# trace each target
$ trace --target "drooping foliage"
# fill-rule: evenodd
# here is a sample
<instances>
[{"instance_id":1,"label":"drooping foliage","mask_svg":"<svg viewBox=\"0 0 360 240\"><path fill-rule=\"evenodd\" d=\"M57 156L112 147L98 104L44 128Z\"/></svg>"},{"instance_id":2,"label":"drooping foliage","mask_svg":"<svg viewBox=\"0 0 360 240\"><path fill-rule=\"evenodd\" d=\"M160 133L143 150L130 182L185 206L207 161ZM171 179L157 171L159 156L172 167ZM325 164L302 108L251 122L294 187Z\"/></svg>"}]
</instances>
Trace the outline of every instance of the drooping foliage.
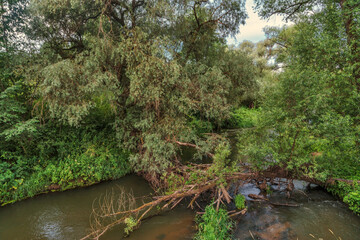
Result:
<instances>
[{"instance_id":1,"label":"drooping foliage","mask_svg":"<svg viewBox=\"0 0 360 240\"><path fill-rule=\"evenodd\" d=\"M186 121L193 115L219 123L229 115L229 93L232 83L246 79L251 84L251 78L242 73L233 74L229 77L224 73L234 58L244 62L248 59L234 56L227 58L222 66L213 62L215 58L226 52L224 37L230 34L235 34L246 16L243 3L231 0L211 1L88 1L59 1L55 5L54 1L34 0L30 6L33 16L32 27L33 39L43 42L40 50L45 56L39 62L41 75L39 79L39 92L53 117L73 125L80 125L93 109L96 99L102 99L111 107L114 117L114 125L121 145L134 153L131 158L133 165L137 171L143 170L154 173L167 168L176 157L182 142L197 144L201 141Z\"/></svg>"},{"instance_id":2,"label":"drooping foliage","mask_svg":"<svg viewBox=\"0 0 360 240\"><path fill-rule=\"evenodd\" d=\"M256 8L264 19L276 13L296 23L290 27L265 29L268 39L256 44L246 41L235 47L226 46L226 37L238 33L239 27L246 20L245 1L227 0L125 0L12 0L1 2L0 73L0 203L16 200L48 190L64 189L121 176L129 171L128 158L134 170L154 179L179 175L163 171L178 162L183 146L194 148L199 158L206 155L214 158L214 163L206 177L222 179L234 170L227 161L230 151L222 138L212 132L222 127L253 128L243 131L240 152L259 170L275 165L287 170L295 177L306 177L324 182L329 178L359 179L360 134L359 115L360 86L359 19L360 4L355 0L284 0L256 1ZM346 181L331 189L342 196L354 211L358 211L358 185L344 185ZM200 178L194 169L188 181ZM184 182L180 181L172 186L177 189ZM215 149L223 150L215 154Z\"/></svg>"}]
</instances>

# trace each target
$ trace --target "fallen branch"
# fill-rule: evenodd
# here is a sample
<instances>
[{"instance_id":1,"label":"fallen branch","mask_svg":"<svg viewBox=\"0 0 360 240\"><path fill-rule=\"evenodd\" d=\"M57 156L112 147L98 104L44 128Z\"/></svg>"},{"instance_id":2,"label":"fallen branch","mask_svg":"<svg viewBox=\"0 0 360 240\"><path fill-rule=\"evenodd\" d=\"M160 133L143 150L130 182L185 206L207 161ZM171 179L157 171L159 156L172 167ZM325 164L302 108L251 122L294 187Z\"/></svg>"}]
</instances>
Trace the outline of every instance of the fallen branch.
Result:
<instances>
[{"instance_id":1,"label":"fallen branch","mask_svg":"<svg viewBox=\"0 0 360 240\"><path fill-rule=\"evenodd\" d=\"M186 146L194 148L198 150L201 150L201 148L197 145L189 143L180 142L175 140L175 143L181 146ZM215 157L214 156L214 154L210 153L207 152L206 154L211 158Z\"/></svg>"},{"instance_id":2,"label":"fallen branch","mask_svg":"<svg viewBox=\"0 0 360 240\"><path fill-rule=\"evenodd\" d=\"M135 198L131 197L129 198L127 194L122 193L121 198L124 202L118 201L120 208L113 208L114 200L105 201L96 212L94 209L93 220L93 231L82 239L86 239L93 238L97 239L108 230L117 225L125 222L126 218L135 217L137 225L147 216L154 207L164 204L161 209L163 210L168 207L173 208L179 204L184 198L192 197L188 206L192 208L194 203L198 206L200 205L195 201L204 193L208 191L214 191L216 198L213 204L215 204L217 209L225 202L230 203L232 198L226 189L223 183L229 184L240 180L246 182L253 180L259 180L281 178L304 180L313 183L324 186L331 184L335 184L335 180L348 183L360 182L360 181L341 179L331 179L325 182L321 182L318 180L306 177L296 177L290 172L283 168L278 167L270 168L264 171L258 172L252 172L248 169L247 172L226 173L221 179L215 175L209 175L208 170L212 165L206 164L193 164L190 166L179 166L168 170L172 173L179 176L179 179L184 179L183 182L186 182L190 176L189 172L195 171L204 177L204 181L188 184L180 185L176 191L168 195L159 196L153 197L152 201L145 203L138 207L134 207ZM273 203L264 197L258 195L250 194L248 196L257 200L268 201L271 205L280 206L297 207L300 205L284 203ZM196 145L188 143L184 143L176 141L177 144L184 146L197 147ZM230 217L245 213L246 209L242 211L230 214ZM214 154L207 154L212 157ZM163 182L166 184L166 180Z\"/></svg>"},{"instance_id":3,"label":"fallen branch","mask_svg":"<svg viewBox=\"0 0 360 240\"><path fill-rule=\"evenodd\" d=\"M269 201L269 204L276 206L280 206L295 207L299 207L301 206L297 204L283 203L274 203Z\"/></svg>"},{"instance_id":4,"label":"fallen branch","mask_svg":"<svg viewBox=\"0 0 360 240\"><path fill-rule=\"evenodd\" d=\"M360 180L350 180L337 178L333 178L328 180L329 182L334 181L344 182L349 184L353 184L355 183L360 184Z\"/></svg>"},{"instance_id":5,"label":"fallen branch","mask_svg":"<svg viewBox=\"0 0 360 240\"><path fill-rule=\"evenodd\" d=\"M234 213L230 215L229 216L229 217L233 217L242 214L240 215L244 215L247 211L247 210L245 207L244 209L238 212Z\"/></svg>"}]
</instances>

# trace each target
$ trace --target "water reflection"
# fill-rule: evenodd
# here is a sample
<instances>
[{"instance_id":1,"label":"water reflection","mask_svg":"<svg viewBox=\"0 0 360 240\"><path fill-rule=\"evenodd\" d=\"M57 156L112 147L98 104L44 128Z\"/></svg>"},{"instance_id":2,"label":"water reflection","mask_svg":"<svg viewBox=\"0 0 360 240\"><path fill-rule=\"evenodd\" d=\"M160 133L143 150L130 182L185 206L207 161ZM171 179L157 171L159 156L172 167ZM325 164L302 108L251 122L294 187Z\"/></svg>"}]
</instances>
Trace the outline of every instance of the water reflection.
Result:
<instances>
[{"instance_id":1,"label":"water reflection","mask_svg":"<svg viewBox=\"0 0 360 240\"><path fill-rule=\"evenodd\" d=\"M64 239L66 234L64 234L67 228L63 228L64 224L64 213L57 207L54 207L47 209L39 215L35 221L34 228L34 232L38 232L39 236L43 236L48 239Z\"/></svg>"}]
</instances>

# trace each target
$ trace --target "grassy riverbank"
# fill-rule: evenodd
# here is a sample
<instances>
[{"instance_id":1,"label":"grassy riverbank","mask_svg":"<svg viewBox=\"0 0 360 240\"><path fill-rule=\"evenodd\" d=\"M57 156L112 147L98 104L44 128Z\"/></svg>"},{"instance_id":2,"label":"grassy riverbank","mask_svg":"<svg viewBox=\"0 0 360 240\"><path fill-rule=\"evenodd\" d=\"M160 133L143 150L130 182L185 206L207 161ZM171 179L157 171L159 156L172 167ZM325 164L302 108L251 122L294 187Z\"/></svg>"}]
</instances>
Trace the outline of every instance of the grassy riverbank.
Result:
<instances>
[{"instance_id":1,"label":"grassy riverbank","mask_svg":"<svg viewBox=\"0 0 360 240\"><path fill-rule=\"evenodd\" d=\"M70 128L62 129L58 129L50 131L45 130L43 137L36 143L28 156L20 156L12 157L13 161L0 162L0 204L3 205L34 196L38 194L53 191L60 191L82 186L87 186L102 181L119 178L130 172L130 168L128 164L128 154L119 149L115 140L115 136L110 129L80 129Z\"/></svg>"},{"instance_id":2,"label":"grassy riverbank","mask_svg":"<svg viewBox=\"0 0 360 240\"><path fill-rule=\"evenodd\" d=\"M104 121L104 128L97 122L93 122L85 127L80 128L48 124L38 127L36 133L31 140L24 144L25 150L20 146L8 145L10 146L3 146L2 157L7 160L0 163L0 205L4 205L28 198L43 193L54 191L61 191L71 189L77 187L88 186L103 181L117 179L132 171L128 162L129 154L119 148L114 130ZM231 117L228 122L223 123L224 127L232 128L237 127L254 126L256 119L256 115L260 110L242 108L231 111ZM214 125L210 122L199 120L194 117L190 123L199 133L215 131Z\"/></svg>"}]
</instances>

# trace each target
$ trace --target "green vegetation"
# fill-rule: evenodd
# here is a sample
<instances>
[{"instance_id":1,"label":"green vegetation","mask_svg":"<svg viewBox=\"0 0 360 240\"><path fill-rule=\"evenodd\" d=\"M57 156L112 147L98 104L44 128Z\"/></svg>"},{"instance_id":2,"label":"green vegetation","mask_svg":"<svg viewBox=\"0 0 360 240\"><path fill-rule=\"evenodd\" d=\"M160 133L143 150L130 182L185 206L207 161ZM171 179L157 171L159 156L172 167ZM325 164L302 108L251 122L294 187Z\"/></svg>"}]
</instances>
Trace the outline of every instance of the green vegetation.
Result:
<instances>
[{"instance_id":1,"label":"green vegetation","mask_svg":"<svg viewBox=\"0 0 360 240\"><path fill-rule=\"evenodd\" d=\"M124 231L127 236L130 232L134 231L133 230L135 226L136 228L137 222L134 218L130 217L128 218L126 218L124 222L125 222L126 226L124 230Z\"/></svg>"},{"instance_id":2,"label":"green vegetation","mask_svg":"<svg viewBox=\"0 0 360 240\"><path fill-rule=\"evenodd\" d=\"M228 217L227 211L221 208L217 212L214 206L209 205L205 208L205 212L198 221L198 228L199 228L198 232L193 239L200 240L204 240L231 239L231 231L233 224L232 220Z\"/></svg>"},{"instance_id":3,"label":"green vegetation","mask_svg":"<svg viewBox=\"0 0 360 240\"><path fill-rule=\"evenodd\" d=\"M340 182L335 185L328 188L330 192L334 193L333 194L338 196L342 199L343 199L344 203L348 204L349 208L354 212L358 214L360 214L360 187L358 183L350 184Z\"/></svg>"},{"instance_id":4,"label":"green vegetation","mask_svg":"<svg viewBox=\"0 0 360 240\"><path fill-rule=\"evenodd\" d=\"M261 108L257 109L251 109L244 107L239 107L241 108L234 109L230 114L230 119L226 120L223 127L230 128L250 128L256 126L259 116L261 112Z\"/></svg>"},{"instance_id":5,"label":"green vegetation","mask_svg":"<svg viewBox=\"0 0 360 240\"><path fill-rule=\"evenodd\" d=\"M122 176L131 171L142 174L152 184L167 194L163 200L176 203L194 194L194 202L201 193L212 190L230 203L228 188L232 181L243 178L240 166L244 161L255 178L266 170L286 172L291 179L301 179L318 183L342 198L354 212L360 213L359 193L360 164L360 6L357 0L255 0L258 13L265 19L277 13L294 22L292 26L280 28L265 28L267 39L256 44L246 41L236 47L226 45L227 37L238 33L247 16L244 2L236 0L193 1L157 0L110 1L106 0L13 0L1 2L0 69L0 204L9 203L47 191L68 189ZM197 238L214 239L228 238L230 224L224 210L215 211L214 207L208 207L199 226L200 232ZM244 128L239 137L239 158L230 162L230 146L225 138L218 133L224 128ZM181 164L180 156L184 147L192 148L196 159L212 159L210 165ZM239 195L235 197L235 206L244 208L244 199ZM125 218L129 233L134 226L134 219Z\"/></svg>"},{"instance_id":6,"label":"green vegetation","mask_svg":"<svg viewBox=\"0 0 360 240\"><path fill-rule=\"evenodd\" d=\"M198 159L211 154L224 139L219 138L215 133L230 116L230 109L252 104L256 101L260 87L258 81L263 73L254 63L260 63L261 48L234 48L226 45L226 37L237 33L246 16L244 4L234 0L212 1L140 1L124 2L101 0L87 1L15 0L2 3L0 51L1 68L0 73L0 128L1 204L11 202L51 190L61 190L119 177L130 171L140 172L157 182L158 176L177 162L181 146L192 146L197 152ZM214 172L219 170L224 175L221 166L210 170Z\"/></svg>"},{"instance_id":7,"label":"green vegetation","mask_svg":"<svg viewBox=\"0 0 360 240\"><path fill-rule=\"evenodd\" d=\"M241 194L237 194L235 197L234 201L235 203L235 207L236 205L237 209L241 210L245 208L246 208L245 196L244 196Z\"/></svg>"},{"instance_id":8,"label":"green vegetation","mask_svg":"<svg viewBox=\"0 0 360 240\"><path fill-rule=\"evenodd\" d=\"M69 189L79 186L87 186L103 180L116 179L121 177L130 172L127 154L119 149L115 140L115 135L108 130L104 130L97 132L72 128L67 128L57 131L49 130L42 134L42 139L37 142L36 148L31 150L35 154L10 159L10 155L3 151L2 158L8 157L9 161L4 161L0 163L0 203L4 204L30 197L43 192Z\"/></svg>"},{"instance_id":9,"label":"green vegetation","mask_svg":"<svg viewBox=\"0 0 360 240\"><path fill-rule=\"evenodd\" d=\"M262 109L257 127L247 132L240 137L239 147L241 156L245 156L244 160L251 160L253 168L262 169L272 166L278 166L291 172L292 177L310 180L314 179L324 183L330 179L336 179L359 180L360 162L360 146L359 142L360 116L359 102L360 98L359 37L359 18L360 6L354 1L318 1L314 0L303 3L299 1L266 1L258 0L257 7L263 17L268 17L276 12L295 22L294 26L281 28L269 28L265 30L269 38L269 47L278 67L283 70L276 75L276 81L264 91L264 95L260 104ZM350 181L336 181L336 186L326 186L346 201L353 210L357 212L359 188Z\"/></svg>"}]
</instances>

